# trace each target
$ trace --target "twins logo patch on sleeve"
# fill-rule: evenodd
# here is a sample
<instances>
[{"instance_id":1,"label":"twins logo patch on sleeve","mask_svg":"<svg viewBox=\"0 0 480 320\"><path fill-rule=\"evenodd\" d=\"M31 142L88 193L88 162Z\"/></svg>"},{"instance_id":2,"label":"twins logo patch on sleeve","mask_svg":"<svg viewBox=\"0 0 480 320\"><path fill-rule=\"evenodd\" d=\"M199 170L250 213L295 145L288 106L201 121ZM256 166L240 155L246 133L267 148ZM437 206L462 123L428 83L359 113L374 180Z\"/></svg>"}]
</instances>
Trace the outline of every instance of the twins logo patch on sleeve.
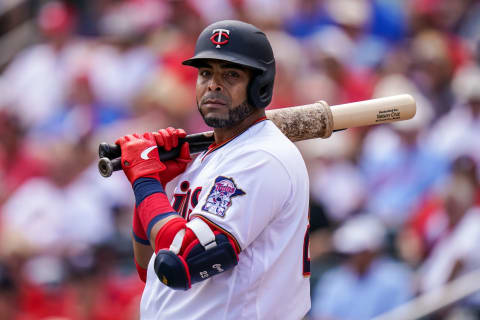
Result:
<instances>
[{"instance_id":1,"label":"twins logo patch on sleeve","mask_svg":"<svg viewBox=\"0 0 480 320\"><path fill-rule=\"evenodd\" d=\"M225 216L225 213L232 203L232 198L238 196L244 195L246 193L237 187L233 179L221 176L220 176L215 179L214 184L210 191L208 195L205 203L202 207L203 211L223 217Z\"/></svg>"}]
</instances>

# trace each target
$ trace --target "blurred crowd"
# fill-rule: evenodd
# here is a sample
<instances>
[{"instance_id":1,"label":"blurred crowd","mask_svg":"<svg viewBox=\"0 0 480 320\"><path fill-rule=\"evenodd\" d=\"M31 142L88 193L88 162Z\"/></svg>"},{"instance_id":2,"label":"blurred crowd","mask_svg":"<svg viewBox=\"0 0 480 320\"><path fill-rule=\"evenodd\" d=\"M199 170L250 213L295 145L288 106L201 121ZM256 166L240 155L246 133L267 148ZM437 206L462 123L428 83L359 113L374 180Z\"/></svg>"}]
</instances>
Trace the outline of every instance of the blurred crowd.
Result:
<instances>
[{"instance_id":1,"label":"blurred crowd","mask_svg":"<svg viewBox=\"0 0 480 320\"><path fill-rule=\"evenodd\" d=\"M306 104L322 99L333 105L403 93L411 94L417 101L417 114L413 120L386 125L356 128L334 133L329 139L298 142L310 174L311 206L310 236L312 307L307 319L317 320L370 319L480 267L480 2L476 0L98 0L58 1L8 0L0 5L0 36L5 39L16 26L10 16L25 10L35 25L34 41L17 53L0 68L0 319L137 319L142 283L136 275L130 239L133 196L128 183L120 173L104 180L96 169L98 143L111 142L125 133L152 131L169 126L183 127L189 134L208 130L197 112L194 93L196 72L180 63L192 55L198 33L212 21L231 18L251 22L266 32L274 48L277 70L272 108ZM480 295L473 295L430 315L427 319L480 319Z\"/></svg>"}]
</instances>

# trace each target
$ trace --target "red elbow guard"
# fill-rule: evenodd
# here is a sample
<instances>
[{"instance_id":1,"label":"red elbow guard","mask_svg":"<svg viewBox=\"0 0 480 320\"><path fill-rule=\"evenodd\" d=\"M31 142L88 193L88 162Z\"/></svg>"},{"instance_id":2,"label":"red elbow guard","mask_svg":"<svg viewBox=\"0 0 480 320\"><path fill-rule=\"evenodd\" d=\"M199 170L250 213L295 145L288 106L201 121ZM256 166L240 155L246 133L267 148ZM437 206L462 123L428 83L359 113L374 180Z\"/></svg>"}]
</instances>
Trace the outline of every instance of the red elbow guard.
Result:
<instances>
[{"instance_id":1,"label":"red elbow guard","mask_svg":"<svg viewBox=\"0 0 480 320\"><path fill-rule=\"evenodd\" d=\"M181 217L177 217L170 220L161 228L157 234L155 241L155 251L157 254L159 250L164 249L169 249L175 237L180 230L185 230L185 234L182 242L182 246L179 252L183 252L185 244L191 243L195 238L195 234L191 230L186 228L187 221Z\"/></svg>"},{"instance_id":2,"label":"red elbow guard","mask_svg":"<svg viewBox=\"0 0 480 320\"><path fill-rule=\"evenodd\" d=\"M156 256L154 266L155 271L159 279L166 285L174 289L186 290L190 288L192 284L205 280L217 274L221 273L234 267L238 261L238 252L235 243L229 235L212 229L203 219L197 218L187 223L183 218L176 218L167 222L157 234L156 242Z\"/></svg>"}]
</instances>

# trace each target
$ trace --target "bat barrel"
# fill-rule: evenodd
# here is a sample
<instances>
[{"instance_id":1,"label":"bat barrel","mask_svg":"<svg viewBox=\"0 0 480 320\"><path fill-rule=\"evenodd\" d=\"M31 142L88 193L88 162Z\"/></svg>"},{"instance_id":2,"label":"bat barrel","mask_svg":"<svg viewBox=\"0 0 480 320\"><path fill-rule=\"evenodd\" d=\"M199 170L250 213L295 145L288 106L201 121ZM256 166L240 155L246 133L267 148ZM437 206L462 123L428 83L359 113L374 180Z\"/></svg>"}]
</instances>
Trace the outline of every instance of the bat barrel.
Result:
<instances>
[{"instance_id":1,"label":"bat barrel","mask_svg":"<svg viewBox=\"0 0 480 320\"><path fill-rule=\"evenodd\" d=\"M391 96L332 106L331 109L333 117L333 130L338 130L355 127L373 125L411 119L416 114L416 104L414 99L411 95L405 94Z\"/></svg>"}]
</instances>

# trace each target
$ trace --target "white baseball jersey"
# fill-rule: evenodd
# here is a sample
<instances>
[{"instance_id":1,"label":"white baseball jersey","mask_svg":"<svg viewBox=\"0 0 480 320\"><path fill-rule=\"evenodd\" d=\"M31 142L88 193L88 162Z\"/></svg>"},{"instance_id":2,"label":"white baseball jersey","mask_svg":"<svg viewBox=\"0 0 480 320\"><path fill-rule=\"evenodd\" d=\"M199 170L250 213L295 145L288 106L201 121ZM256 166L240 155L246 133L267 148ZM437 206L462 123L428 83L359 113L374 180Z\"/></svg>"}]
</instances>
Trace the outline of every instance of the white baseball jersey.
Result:
<instances>
[{"instance_id":1,"label":"white baseball jersey","mask_svg":"<svg viewBox=\"0 0 480 320\"><path fill-rule=\"evenodd\" d=\"M154 254L148 266L147 279L140 306L142 319L301 319L310 308L309 262L308 249L308 210L309 192L308 177L305 164L298 150L271 121L267 120L255 124L240 135L220 146L197 156L182 174L169 184L166 190L173 208L188 220L194 219L196 215L202 216L233 236L241 249L238 265L231 269L194 285L187 291L173 290L160 282L154 270Z\"/></svg>"}]
</instances>

